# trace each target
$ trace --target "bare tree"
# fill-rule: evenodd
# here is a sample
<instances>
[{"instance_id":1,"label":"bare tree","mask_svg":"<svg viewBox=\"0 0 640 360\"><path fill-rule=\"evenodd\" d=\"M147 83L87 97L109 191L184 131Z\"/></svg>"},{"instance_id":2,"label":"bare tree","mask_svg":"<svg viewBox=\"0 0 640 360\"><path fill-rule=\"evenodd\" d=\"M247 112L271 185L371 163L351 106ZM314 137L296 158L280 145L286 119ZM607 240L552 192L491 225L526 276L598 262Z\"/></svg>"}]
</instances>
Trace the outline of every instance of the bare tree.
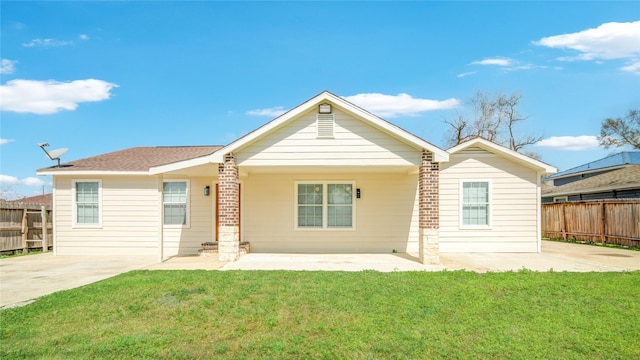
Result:
<instances>
[{"instance_id":1,"label":"bare tree","mask_svg":"<svg viewBox=\"0 0 640 360\"><path fill-rule=\"evenodd\" d=\"M612 146L617 147L621 147L628 145L636 149L640 149L640 111L637 109L631 109L623 119L619 117L615 119L609 118L603 121L599 138L600 144L607 148Z\"/></svg>"},{"instance_id":2,"label":"bare tree","mask_svg":"<svg viewBox=\"0 0 640 360\"><path fill-rule=\"evenodd\" d=\"M470 101L473 109L473 120L469 120L467 116L460 113L454 121L444 121L452 127L448 140L451 147L475 137L480 137L536 158L537 154L524 152L523 147L536 143L542 139L542 135L520 135L516 129L517 125L528 118L519 112L519 107L522 97L518 92L507 95L500 93L493 96L479 90Z\"/></svg>"}]
</instances>

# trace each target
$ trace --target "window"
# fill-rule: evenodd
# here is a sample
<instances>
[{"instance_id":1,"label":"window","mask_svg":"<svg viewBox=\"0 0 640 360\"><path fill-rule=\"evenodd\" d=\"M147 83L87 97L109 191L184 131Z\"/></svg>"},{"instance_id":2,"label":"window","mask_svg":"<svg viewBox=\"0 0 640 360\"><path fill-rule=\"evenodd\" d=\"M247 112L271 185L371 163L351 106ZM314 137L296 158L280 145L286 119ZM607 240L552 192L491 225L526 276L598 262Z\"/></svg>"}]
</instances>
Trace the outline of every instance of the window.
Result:
<instances>
[{"instance_id":1,"label":"window","mask_svg":"<svg viewBox=\"0 0 640 360\"><path fill-rule=\"evenodd\" d=\"M354 185L351 183L328 183L314 182L312 183L298 183L296 187L297 206L296 207L296 228L317 228L315 229L331 228L354 229L354 214L353 191Z\"/></svg>"},{"instance_id":2,"label":"window","mask_svg":"<svg viewBox=\"0 0 640 360\"><path fill-rule=\"evenodd\" d=\"M74 221L74 225L83 226L100 226L101 222L100 204L101 196L101 182L98 180L85 180L79 181L73 180Z\"/></svg>"},{"instance_id":3,"label":"window","mask_svg":"<svg viewBox=\"0 0 640 360\"><path fill-rule=\"evenodd\" d=\"M461 206L461 228L488 228L490 225L490 181L462 181L461 186L462 199Z\"/></svg>"},{"instance_id":4,"label":"window","mask_svg":"<svg viewBox=\"0 0 640 360\"><path fill-rule=\"evenodd\" d=\"M166 181L163 185L163 195L164 217L164 225L173 225L186 226L188 223L187 208L187 193L188 185L186 181Z\"/></svg>"},{"instance_id":5,"label":"window","mask_svg":"<svg viewBox=\"0 0 640 360\"><path fill-rule=\"evenodd\" d=\"M553 197L553 202L557 203L561 203L569 201L568 200L568 196L561 196L557 197Z\"/></svg>"}]
</instances>

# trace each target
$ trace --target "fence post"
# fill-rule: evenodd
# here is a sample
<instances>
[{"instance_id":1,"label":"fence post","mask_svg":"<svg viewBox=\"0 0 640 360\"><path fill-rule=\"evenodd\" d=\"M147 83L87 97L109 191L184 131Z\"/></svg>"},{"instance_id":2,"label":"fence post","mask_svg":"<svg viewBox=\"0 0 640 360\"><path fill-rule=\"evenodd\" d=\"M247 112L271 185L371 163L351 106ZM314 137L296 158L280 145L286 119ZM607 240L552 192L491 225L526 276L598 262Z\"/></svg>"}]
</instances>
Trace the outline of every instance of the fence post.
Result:
<instances>
[{"instance_id":1,"label":"fence post","mask_svg":"<svg viewBox=\"0 0 640 360\"><path fill-rule=\"evenodd\" d=\"M605 202L601 202L600 210L601 210L601 236L601 242L604 246L606 239L606 219L605 206Z\"/></svg>"},{"instance_id":2,"label":"fence post","mask_svg":"<svg viewBox=\"0 0 640 360\"><path fill-rule=\"evenodd\" d=\"M23 253L28 253L28 246L27 242L28 230L28 216L27 209L23 207L22 212L23 210L23 215L21 228L22 240L23 249Z\"/></svg>"},{"instance_id":3,"label":"fence post","mask_svg":"<svg viewBox=\"0 0 640 360\"><path fill-rule=\"evenodd\" d=\"M42 252L44 253L48 251L48 237L47 230L48 232L47 225L47 213L46 206L42 205L44 206L41 206L41 210L42 232Z\"/></svg>"},{"instance_id":4,"label":"fence post","mask_svg":"<svg viewBox=\"0 0 640 360\"><path fill-rule=\"evenodd\" d=\"M565 205L567 203L561 203L561 231L563 240L567 241L566 224Z\"/></svg>"}]
</instances>

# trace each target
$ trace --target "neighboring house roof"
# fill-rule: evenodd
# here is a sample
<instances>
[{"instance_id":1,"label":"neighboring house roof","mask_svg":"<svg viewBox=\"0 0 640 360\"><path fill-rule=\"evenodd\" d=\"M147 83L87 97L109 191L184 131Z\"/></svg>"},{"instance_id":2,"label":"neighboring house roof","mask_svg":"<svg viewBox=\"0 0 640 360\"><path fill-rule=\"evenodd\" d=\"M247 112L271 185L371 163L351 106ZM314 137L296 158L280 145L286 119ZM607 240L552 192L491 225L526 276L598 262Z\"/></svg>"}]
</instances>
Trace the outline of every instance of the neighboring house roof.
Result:
<instances>
[{"instance_id":1,"label":"neighboring house roof","mask_svg":"<svg viewBox=\"0 0 640 360\"><path fill-rule=\"evenodd\" d=\"M575 167L549 176L545 179L549 180L561 178L583 173L587 173L591 172L600 171L611 168L611 169L627 165L640 165L640 151L635 151L631 152L622 152Z\"/></svg>"},{"instance_id":2,"label":"neighboring house roof","mask_svg":"<svg viewBox=\"0 0 640 360\"><path fill-rule=\"evenodd\" d=\"M498 154L504 157L536 170L542 172L542 175L551 174L556 172L557 168L507 148L482 138L477 137L462 143L447 150L451 155L472 147L478 147L490 152Z\"/></svg>"},{"instance_id":3,"label":"neighboring house roof","mask_svg":"<svg viewBox=\"0 0 640 360\"><path fill-rule=\"evenodd\" d=\"M29 197L25 197L25 198L8 201L9 203L16 204L20 204L43 205L51 205L52 203L52 193L47 193L49 194L45 194Z\"/></svg>"},{"instance_id":4,"label":"neighboring house roof","mask_svg":"<svg viewBox=\"0 0 640 360\"><path fill-rule=\"evenodd\" d=\"M210 155L223 146L160 146L158 147L136 147L82 159L62 164L60 168L55 166L39 169L37 171L38 175L50 175L62 173L99 173L112 172L141 173L148 174L150 168L157 166L164 165L189 159Z\"/></svg>"},{"instance_id":5,"label":"neighboring house roof","mask_svg":"<svg viewBox=\"0 0 640 360\"><path fill-rule=\"evenodd\" d=\"M435 162L447 162L449 158L449 154L445 151L434 145L390 123L330 92L325 91L319 94L255 130L224 147L209 156L194 160L187 160L183 162L160 166L151 169L150 174L157 174L178 170L182 168L190 167L210 163L223 163L225 154L233 152L255 141L296 118L297 116L306 112L322 103L327 102L353 114L370 125L395 137L402 141L415 147L427 150L433 153Z\"/></svg>"},{"instance_id":6,"label":"neighboring house roof","mask_svg":"<svg viewBox=\"0 0 640 360\"><path fill-rule=\"evenodd\" d=\"M584 179L559 186L552 186L548 185L543 187L542 191L542 195L547 197L563 195L567 195L583 193L592 193L615 190L619 190L636 188L640 188L640 165L628 165L628 166Z\"/></svg>"}]
</instances>

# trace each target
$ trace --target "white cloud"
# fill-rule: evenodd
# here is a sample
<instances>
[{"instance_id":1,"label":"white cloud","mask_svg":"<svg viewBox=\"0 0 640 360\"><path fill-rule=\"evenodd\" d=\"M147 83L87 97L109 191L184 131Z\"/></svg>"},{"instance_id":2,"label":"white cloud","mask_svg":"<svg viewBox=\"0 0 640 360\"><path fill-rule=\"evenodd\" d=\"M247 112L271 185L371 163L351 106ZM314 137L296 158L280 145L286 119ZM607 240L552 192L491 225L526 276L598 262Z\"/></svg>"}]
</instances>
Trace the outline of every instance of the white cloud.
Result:
<instances>
[{"instance_id":1,"label":"white cloud","mask_svg":"<svg viewBox=\"0 0 640 360\"><path fill-rule=\"evenodd\" d=\"M277 117L285 113L287 111L281 106L271 108L259 109L250 110L246 112L248 115L261 116Z\"/></svg>"},{"instance_id":2,"label":"white cloud","mask_svg":"<svg viewBox=\"0 0 640 360\"><path fill-rule=\"evenodd\" d=\"M15 141L14 139L8 139L0 138L0 145L2 145Z\"/></svg>"},{"instance_id":3,"label":"white cloud","mask_svg":"<svg viewBox=\"0 0 640 360\"><path fill-rule=\"evenodd\" d=\"M510 66L513 64L513 60L508 58L489 58L480 61L476 61L472 62L472 64L477 65L489 65L506 66Z\"/></svg>"},{"instance_id":4,"label":"white cloud","mask_svg":"<svg viewBox=\"0 0 640 360\"><path fill-rule=\"evenodd\" d=\"M599 147L599 142L597 136L582 135L584 136L556 136L541 140L534 145L539 147L554 148L552 149L574 151L591 150Z\"/></svg>"},{"instance_id":5,"label":"white cloud","mask_svg":"<svg viewBox=\"0 0 640 360\"><path fill-rule=\"evenodd\" d=\"M544 46L552 48L567 49L578 51L581 54L571 57L562 57L558 59L563 61L584 60L594 60L627 59L631 61L631 65L623 67L623 71L637 72L637 63L640 57L640 21L622 23L616 22L604 23L597 27L573 33L545 37L532 43L539 46Z\"/></svg>"},{"instance_id":6,"label":"white cloud","mask_svg":"<svg viewBox=\"0 0 640 360\"><path fill-rule=\"evenodd\" d=\"M79 80L68 82L24 80L16 79L8 82L4 85L0 85L0 97L2 101L0 105L0 110L24 113L49 114L64 110L75 110L80 102L94 102L109 99L111 95L110 91L118 85L100 80L93 79Z\"/></svg>"},{"instance_id":7,"label":"white cloud","mask_svg":"<svg viewBox=\"0 0 640 360\"><path fill-rule=\"evenodd\" d=\"M640 61L636 61L627 66L622 67L621 70L629 72L636 74L640 74Z\"/></svg>"},{"instance_id":8,"label":"white cloud","mask_svg":"<svg viewBox=\"0 0 640 360\"><path fill-rule=\"evenodd\" d=\"M0 74L10 74L14 73L15 69L15 64L18 62L14 60L5 59L1 59L0 62Z\"/></svg>"},{"instance_id":9,"label":"white cloud","mask_svg":"<svg viewBox=\"0 0 640 360\"><path fill-rule=\"evenodd\" d=\"M47 39L34 39L27 43L25 43L21 44L25 47L51 47L68 46L73 44L73 42L71 41L66 41L49 38L45 38Z\"/></svg>"},{"instance_id":10,"label":"white cloud","mask_svg":"<svg viewBox=\"0 0 640 360\"><path fill-rule=\"evenodd\" d=\"M40 186L45 185L45 181L39 178L33 177L28 177L23 179L19 179L13 176L6 175L0 174L0 185L8 185L31 186Z\"/></svg>"},{"instance_id":11,"label":"white cloud","mask_svg":"<svg viewBox=\"0 0 640 360\"><path fill-rule=\"evenodd\" d=\"M28 186L40 186L45 185L45 181L42 180L42 179L34 177L28 177L20 180L21 185Z\"/></svg>"},{"instance_id":12,"label":"white cloud","mask_svg":"<svg viewBox=\"0 0 640 360\"><path fill-rule=\"evenodd\" d=\"M85 34L81 34L80 36L79 34L79 39L84 40L89 40L89 36Z\"/></svg>"},{"instance_id":13,"label":"white cloud","mask_svg":"<svg viewBox=\"0 0 640 360\"><path fill-rule=\"evenodd\" d=\"M343 97L344 99L357 105L381 117L414 116L426 111L428 111L454 108L460 105L460 100L453 98L441 101L435 100L415 98L410 95L403 93L396 95L389 95L377 93L365 93Z\"/></svg>"},{"instance_id":14,"label":"white cloud","mask_svg":"<svg viewBox=\"0 0 640 360\"><path fill-rule=\"evenodd\" d=\"M473 71L471 72L461 73L456 76L458 78L462 78L468 76L473 75L477 73L477 71Z\"/></svg>"}]
</instances>

